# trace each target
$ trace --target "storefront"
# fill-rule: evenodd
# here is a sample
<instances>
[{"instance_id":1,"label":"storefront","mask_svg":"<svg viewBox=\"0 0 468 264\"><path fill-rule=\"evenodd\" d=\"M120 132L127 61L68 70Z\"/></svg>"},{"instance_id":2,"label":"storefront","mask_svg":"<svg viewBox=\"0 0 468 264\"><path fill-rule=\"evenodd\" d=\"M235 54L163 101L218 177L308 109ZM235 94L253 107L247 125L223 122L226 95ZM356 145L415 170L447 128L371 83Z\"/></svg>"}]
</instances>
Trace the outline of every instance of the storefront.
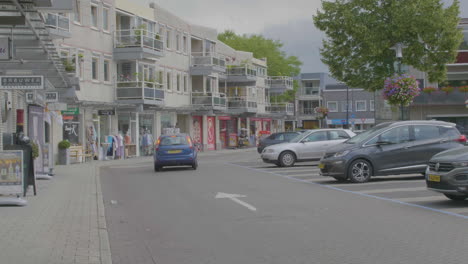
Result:
<instances>
[{"instance_id":1,"label":"storefront","mask_svg":"<svg viewBox=\"0 0 468 264\"><path fill-rule=\"evenodd\" d=\"M203 144L203 117L201 116L193 116L192 119L192 130L190 134L191 134L192 139L195 144Z\"/></svg>"},{"instance_id":2,"label":"storefront","mask_svg":"<svg viewBox=\"0 0 468 264\"><path fill-rule=\"evenodd\" d=\"M81 130L80 124L80 120L79 109L78 107L74 108L68 108L67 110L63 111L62 110L63 126L63 140L68 140L71 144L72 145L79 145L80 143L80 139L79 134Z\"/></svg>"},{"instance_id":3,"label":"storefront","mask_svg":"<svg viewBox=\"0 0 468 264\"><path fill-rule=\"evenodd\" d=\"M216 148L216 135L215 131L216 127L216 120L214 116L208 116L207 119L207 145L206 149L209 150L215 150Z\"/></svg>"},{"instance_id":4,"label":"storefront","mask_svg":"<svg viewBox=\"0 0 468 264\"><path fill-rule=\"evenodd\" d=\"M123 113L119 112L118 119L118 127L119 133L123 135L125 148L125 157L132 157L137 155L137 150L136 146L138 133L137 126L136 113L123 112Z\"/></svg>"},{"instance_id":5,"label":"storefront","mask_svg":"<svg viewBox=\"0 0 468 264\"><path fill-rule=\"evenodd\" d=\"M139 128L140 156L151 156L153 153L153 145L154 139L153 128L154 114L150 113L141 113L143 114L139 114Z\"/></svg>"},{"instance_id":6,"label":"storefront","mask_svg":"<svg viewBox=\"0 0 468 264\"><path fill-rule=\"evenodd\" d=\"M42 174L40 175L49 174L48 167L48 161L49 155L48 144L46 145L45 137L44 120L44 107L40 106L28 105L28 132L31 142L35 143L38 148L38 157L34 161L34 168L37 175ZM46 167L43 165L47 164ZM44 149L46 151L44 154ZM46 169L47 171L43 170Z\"/></svg>"},{"instance_id":7,"label":"storefront","mask_svg":"<svg viewBox=\"0 0 468 264\"><path fill-rule=\"evenodd\" d=\"M238 133L238 127L237 129L238 123L237 125L238 120L236 117L224 116L220 116L218 117L219 123L219 133L220 137L221 145L222 148L235 147L237 147Z\"/></svg>"}]
</instances>

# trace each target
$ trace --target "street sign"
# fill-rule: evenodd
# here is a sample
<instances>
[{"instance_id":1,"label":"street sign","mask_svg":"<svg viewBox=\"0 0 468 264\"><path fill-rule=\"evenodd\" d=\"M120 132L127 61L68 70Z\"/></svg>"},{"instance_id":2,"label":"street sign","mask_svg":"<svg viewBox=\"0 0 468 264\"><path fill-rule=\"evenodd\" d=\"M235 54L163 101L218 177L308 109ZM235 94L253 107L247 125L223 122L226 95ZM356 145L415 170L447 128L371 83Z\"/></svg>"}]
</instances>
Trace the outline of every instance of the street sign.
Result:
<instances>
[{"instance_id":1,"label":"street sign","mask_svg":"<svg viewBox=\"0 0 468 264\"><path fill-rule=\"evenodd\" d=\"M45 102L49 103L58 102L58 92L45 92Z\"/></svg>"},{"instance_id":2,"label":"street sign","mask_svg":"<svg viewBox=\"0 0 468 264\"><path fill-rule=\"evenodd\" d=\"M44 77L42 76L0 76L0 89L7 90L39 90L44 89Z\"/></svg>"},{"instance_id":3,"label":"street sign","mask_svg":"<svg viewBox=\"0 0 468 264\"><path fill-rule=\"evenodd\" d=\"M67 110L63 111L62 110L62 115L79 115L79 108L77 107L73 108L68 108Z\"/></svg>"},{"instance_id":4,"label":"street sign","mask_svg":"<svg viewBox=\"0 0 468 264\"><path fill-rule=\"evenodd\" d=\"M98 115L107 115L107 116L111 115L115 115L115 110L111 109L113 110L98 110Z\"/></svg>"}]
</instances>

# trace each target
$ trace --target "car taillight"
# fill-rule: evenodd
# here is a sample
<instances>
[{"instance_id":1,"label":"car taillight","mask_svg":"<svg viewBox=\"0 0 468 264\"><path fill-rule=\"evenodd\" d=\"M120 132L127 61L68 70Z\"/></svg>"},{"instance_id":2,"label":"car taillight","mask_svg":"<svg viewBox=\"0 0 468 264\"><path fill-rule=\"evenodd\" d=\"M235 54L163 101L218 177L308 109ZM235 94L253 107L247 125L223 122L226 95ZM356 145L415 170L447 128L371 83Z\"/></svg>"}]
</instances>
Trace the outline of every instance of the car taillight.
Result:
<instances>
[{"instance_id":1,"label":"car taillight","mask_svg":"<svg viewBox=\"0 0 468 264\"><path fill-rule=\"evenodd\" d=\"M160 142L160 138L159 137L155 143L155 151L158 151L159 149Z\"/></svg>"},{"instance_id":2,"label":"car taillight","mask_svg":"<svg viewBox=\"0 0 468 264\"><path fill-rule=\"evenodd\" d=\"M464 135L460 135L460 136L456 141L463 143L466 143L467 141L467 137Z\"/></svg>"},{"instance_id":3,"label":"car taillight","mask_svg":"<svg viewBox=\"0 0 468 264\"><path fill-rule=\"evenodd\" d=\"M192 149L193 149L193 145L191 140L190 137L186 136L188 137L186 138L189 145L189 148Z\"/></svg>"}]
</instances>

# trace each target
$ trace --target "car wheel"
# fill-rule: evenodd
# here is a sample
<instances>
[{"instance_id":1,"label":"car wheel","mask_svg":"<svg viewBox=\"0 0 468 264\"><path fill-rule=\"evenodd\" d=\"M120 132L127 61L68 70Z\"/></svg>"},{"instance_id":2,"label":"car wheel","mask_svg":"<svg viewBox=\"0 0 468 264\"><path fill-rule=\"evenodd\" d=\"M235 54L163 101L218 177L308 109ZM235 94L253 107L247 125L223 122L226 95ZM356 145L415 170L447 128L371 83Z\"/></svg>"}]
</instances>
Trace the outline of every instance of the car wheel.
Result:
<instances>
[{"instance_id":1,"label":"car wheel","mask_svg":"<svg viewBox=\"0 0 468 264\"><path fill-rule=\"evenodd\" d=\"M341 182L347 182L347 179L339 177L333 177L336 181Z\"/></svg>"},{"instance_id":2,"label":"car wheel","mask_svg":"<svg viewBox=\"0 0 468 264\"><path fill-rule=\"evenodd\" d=\"M161 167L156 165L155 163L154 166L154 171L157 172L161 171Z\"/></svg>"},{"instance_id":3,"label":"car wheel","mask_svg":"<svg viewBox=\"0 0 468 264\"><path fill-rule=\"evenodd\" d=\"M296 160L296 158L293 152L289 151L284 151L286 152L281 153L278 161L281 167L288 167L293 166Z\"/></svg>"},{"instance_id":4,"label":"car wheel","mask_svg":"<svg viewBox=\"0 0 468 264\"><path fill-rule=\"evenodd\" d=\"M356 183L363 183L369 181L370 178L372 174L372 165L368 161L361 159L360 159L351 163L351 164L348 169L348 177L351 182Z\"/></svg>"},{"instance_id":5,"label":"car wheel","mask_svg":"<svg viewBox=\"0 0 468 264\"><path fill-rule=\"evenodd\" d=\"M467 199L468 197L468 196L464 195L463 196L448 194L444 194L446 197L452 200L457 201L463 201Z\"/></svg>"},{"instance_id":6,"label":"car wheel","mask_svg":"<svg viewBox=\"0 0 468 264\"><path fill-rule=\"evenodd\" d=\"M198 162L196 161L194 161L193 165L192 163L192 167L195 171L198 167Z\"/></svg>"}]
</instances>

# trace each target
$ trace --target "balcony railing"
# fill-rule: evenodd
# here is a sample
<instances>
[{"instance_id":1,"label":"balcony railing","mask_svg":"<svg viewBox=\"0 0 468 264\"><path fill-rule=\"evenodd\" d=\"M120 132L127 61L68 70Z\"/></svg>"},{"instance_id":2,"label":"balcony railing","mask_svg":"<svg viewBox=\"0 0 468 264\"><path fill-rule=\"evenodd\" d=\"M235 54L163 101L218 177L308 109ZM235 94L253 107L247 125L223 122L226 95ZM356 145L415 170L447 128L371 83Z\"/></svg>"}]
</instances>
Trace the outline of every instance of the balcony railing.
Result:
<instances>
[{"instance_id":1,"label":"balcony railing","mask_svg":"<svg viewBox=\"0 0 468 264\"><path fill-rule=\"evenodd\" d=\"M257 107L257 102L245 96L239 96L235 97L228 97L228 104L229 108L237 109L241 108L256 109Z\"/></svg>"},{"instance_id":2,"label":"balcony railing","mask_svg":"<svg viewBox=\"0 0 468 264\"><path fill-rule=\"evenodd\" d=\"M192 65L195 66L217 66L225 68L226 66L226 62L223 56L220 55L215 53L208 53L208 54L201 52L192 52Z\"/></svg>"},{"instance_id":3,"label":"balcony railing","mask_svg":"<svg viewBox=\"0 0 468 264\"><path fill-rule=\"evenodd\" d=\"M311 115L315 116L316 115L315 108L301 108L299 111L299 115Z\"/></svg>"},{"instance_id":4,"label":"balcony railing","mask_svg":"<svg viewBox=\"0 0 468 264\"><path fill-rule=\"evenodd\" d=\"M292 89L293 87L293 80L291 77L283 76L272 76L268 78L268 83L271 89L272 88L281 88Z\"/></svg>"},{"instance_id":5,"label":"balcony railing","mask_svg":"<svg viewBox=\"0 0 468 264\"><path fill-rule=\"evenodd\" d=\"M64 31L69 32L70 32L70 19L67 17L57 14L52 13L48 13L47 12L45 21L46 27Z\"/></svg>"},{"instance_id":6,"label":"balcony railing","mask_svg":"<svg viewBox=\"0 0 468 264\"><path fill-rule=\"evenodd\" d=\"M228 67L227 72L228 75L235 76L250 76L254 77L257 76L257 72L256 70L246 66L235 66L233 67Z\"/></svg>"},{"instance_id":7,"label":"balcony railing","mask_svg":"<svg viewBox=\"0 0 468 264\"><path fill-rule=\"evenodd\" d=\"M197 106L211 107L220 108L226 108L227 106L227 99L225 94L220 93L216 94L199 92L192 92L192 105Z\"/></svg>"},{"instance_id":8,"label":"balcony railing","mask_svg":"<svg viewBox=\"0 0 468 264\"><path fill-rule=\"evenodd\" d=\"M115 48L123 48L138 47L150 49L156 51L163 52L164 48L164 43L160 35L143 29L130 29L128 30L119 30L115 31L114 35L115 39Z\"/></svg>"},{"instance_id":9,"label":"balcony railing","mask_svg":"<svg viewBox=\"0 0 468 264\"><path fill-rule=\"evenodd\" d=\"M117 100L151 100L160 102L164 102L165 94L164 87L161 83L145 81L133 80L123 80L117 82L117 86L116 90L117 94Z\"/></svg>"},{"instance_id":10,"label":"balcony railing","mask_svg":"<svg viewBox=\"0 0 468 264\"><path fill-rule=\"evenodd\" d=\"M303 87L298 91L300 91L299 94L301 96L318 96L320 88L318 87Z\"/></svg>"},{"instance_id":11,"label":"balcony railing","mask_svg":"<svg viewBox=\"0 0 468 264\"><path fill-rule=\"evenodd\" d=\"M271 113L285 114L290 115L294 115L294 104L292 103L272 103L267 106L266 110Z\"/></svg>"}]
</instances>

